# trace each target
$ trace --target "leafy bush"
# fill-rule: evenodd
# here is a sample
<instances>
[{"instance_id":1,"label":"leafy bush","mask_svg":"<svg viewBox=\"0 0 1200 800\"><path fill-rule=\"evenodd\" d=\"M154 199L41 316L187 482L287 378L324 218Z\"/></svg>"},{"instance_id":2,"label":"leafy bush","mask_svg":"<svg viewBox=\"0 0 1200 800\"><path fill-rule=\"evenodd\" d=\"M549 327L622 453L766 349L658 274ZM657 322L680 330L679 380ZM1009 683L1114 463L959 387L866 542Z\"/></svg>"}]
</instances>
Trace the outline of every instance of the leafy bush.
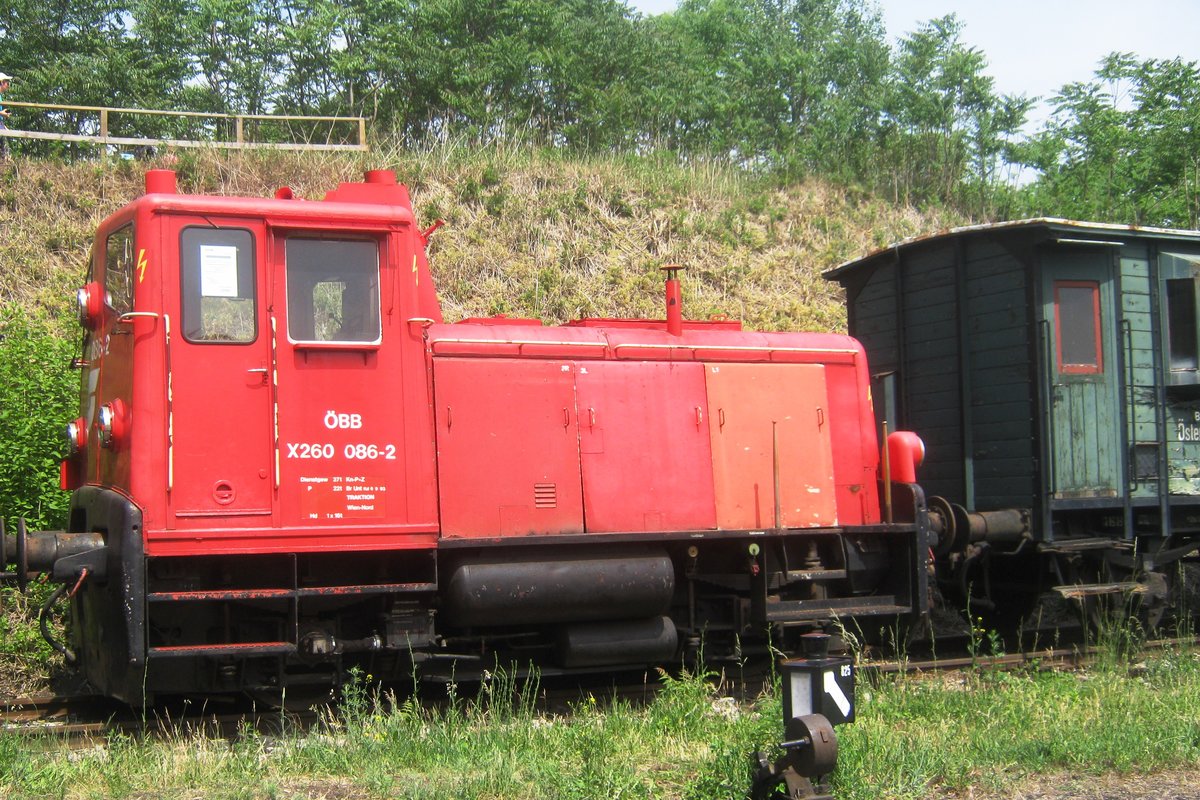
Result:
<instances>
[{"instance_id":1,"label":"leafy bush","mask_svg":"<svg viewBox=\"0 0 1200 800\"><path fill-rule=\"evenodd\" d=\"M10 303L0 308L0 517L8 524L23 515L32 530L60 528L65 522L69 496L59 489L59 462L64 453L63 426L77 415L78 377L69 367L75 346L55 334L55 323Z\"/></svg>"},{"instance_id":2,"label":"leafy bush","mask_svg":"<svg viewBox=\"0 0 1200 800\"><path fill-rule=\"evenodd\" d=\"M63 528L70 496L59 489L58 468L64 448L62 428L77 415L78 377L68 367L75 348L58 334L62 323L23 309L15 304L0 305L0 516L12 532L17 517L25 517L31 530ZM34 584L29 595L19 595L14 588L0 588L0 602L5 612L0 618L0 663L5 678L0 686L7 693L20 694L40 687L52 669L53 653L37 631L37 612L49 591L49 586Z\"/></svg>"}]
</instances>

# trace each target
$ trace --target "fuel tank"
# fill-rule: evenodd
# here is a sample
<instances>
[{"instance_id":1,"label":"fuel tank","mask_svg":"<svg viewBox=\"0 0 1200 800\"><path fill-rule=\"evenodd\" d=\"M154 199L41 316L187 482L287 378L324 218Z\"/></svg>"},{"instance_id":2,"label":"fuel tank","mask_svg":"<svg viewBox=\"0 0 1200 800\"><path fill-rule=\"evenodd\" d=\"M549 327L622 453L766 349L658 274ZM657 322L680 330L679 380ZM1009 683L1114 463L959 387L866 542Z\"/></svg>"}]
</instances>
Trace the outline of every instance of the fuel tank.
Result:
<instances>
[{"instance_id":1,"label":"fuel tank","mask_svg":"<svg viewBox=\"0 0 1200 800\"><path fill-rule=\"evenodd\" d=\"M669 556L662 549L622 549L584 555L524 555L514 559L511 553L479 555L453 566L445 586L445 603L441 616L445 621L458 626L500 626L631 619L644 619L666 613L675 588L675 569Z\"/></svg>"}]
</instances>

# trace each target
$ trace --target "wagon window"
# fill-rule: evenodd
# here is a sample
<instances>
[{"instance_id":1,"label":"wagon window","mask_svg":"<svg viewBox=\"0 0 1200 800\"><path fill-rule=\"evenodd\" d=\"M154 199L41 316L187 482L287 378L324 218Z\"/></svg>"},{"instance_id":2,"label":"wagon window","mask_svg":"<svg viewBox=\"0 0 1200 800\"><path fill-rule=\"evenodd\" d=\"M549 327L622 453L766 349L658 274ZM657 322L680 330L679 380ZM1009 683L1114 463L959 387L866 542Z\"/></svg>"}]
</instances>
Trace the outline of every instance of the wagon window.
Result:
<instances>
[{"instance_id":1,"label":"wagon window","mask_svg":"<svg viewBox=\"0 0 1200 800\"><path fill-rule=\"evenodd\" d=\"M1054 287L1058 369L1061 374L1097 374L1103 372L1103 362L1100 327L1099 286L1097 282L1062 281L1055 283Z\"/></svg>"},{"instance_id":2,"label":"wagon window","mask_svg":"<svg viewBox=\"0 0 1200 800\"><path fill-rule=\"evenodd\" d=\"M182 287L182 325L184 338L188 341L202 343L251 343L257 338L254 250L252 233L244 229L200 227L187 227L181 235Z\"/></svg>"},{"instance_id":3,"label":"wagon window","mask_svg":"<svg viewBox=\"0 0 1200 800\"><path fill-rule=\"evenodd\" d=\"M1198 354L1196 300L1196 283L1192 278L1167 280L1167 314L1171 383L1194 383L1200 362Z\"/></svg>"},{"instance_id":4,"label":"wagon window","mask_svg":"<svg viewBox=\"0 0 1200 800\"><path fill-rule=\"evenodd\" d=\"M381 336L379 286L379 247L376 241L297 238L289 238L285 244L288 327L289 338L294 342L368 344L379 343Z\"/></svg>"}]
</instances>

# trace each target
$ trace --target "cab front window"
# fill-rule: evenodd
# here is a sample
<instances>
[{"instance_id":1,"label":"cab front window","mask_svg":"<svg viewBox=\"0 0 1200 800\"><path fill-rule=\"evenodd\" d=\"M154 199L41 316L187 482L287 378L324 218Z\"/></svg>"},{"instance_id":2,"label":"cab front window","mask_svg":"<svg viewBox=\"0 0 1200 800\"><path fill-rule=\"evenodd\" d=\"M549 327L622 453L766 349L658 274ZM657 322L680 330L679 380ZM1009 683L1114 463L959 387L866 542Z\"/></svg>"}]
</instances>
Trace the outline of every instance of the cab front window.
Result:
<instances>
[{"instance_id":1,"label":"cab front window","mask_svg":"<svg viewBox=\"0 0 1200 800\"><path fill-rule=\"evenodd\" d=\"M364 240L334 240L294 237L285 242L288 327L289 339L298 343L376 344L381 340L379 283L379 247L377 242Z\"/></svg>"}]
</instances>

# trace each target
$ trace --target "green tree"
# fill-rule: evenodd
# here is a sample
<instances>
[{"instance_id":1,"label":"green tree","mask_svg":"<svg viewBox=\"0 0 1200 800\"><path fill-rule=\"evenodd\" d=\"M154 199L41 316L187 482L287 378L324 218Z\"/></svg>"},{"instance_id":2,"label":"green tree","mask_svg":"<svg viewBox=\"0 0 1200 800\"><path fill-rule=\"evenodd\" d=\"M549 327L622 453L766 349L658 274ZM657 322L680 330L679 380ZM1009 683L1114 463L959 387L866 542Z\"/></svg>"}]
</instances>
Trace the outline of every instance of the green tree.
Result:
<instances>
[{"instance_id":1,"label":"green tree","mask_svg":"<svg viewBox=\"0 0 1200 800\"><path fill-rule=\"evenodd\" d=\"M887 70L887 51L878 12L855 0L685 0L675 13L651 20L654 45L652 53L660 80L648 90L652 112L648 121L652 133L669 148L724 154L742 162L814 170L854 170L876 131L879 109L879 84Z\"/></svg>"},{"instance_id":2,"label":"green tree","mask_svg":"<svg viewBox=\"0 0 1200 800\"><path fill-rule=\"evenodd\" d=\"M981 50L963 45L961 38L962 24L953 14L927 22L900 41L888 83L882 155L893 181L893 199L906 202L934 199L959 203L974 213L987 217L992 211L990 193L1000 185L999 170L1012 144L1016 141L1032 102L1024 97L997 95L993 78L985 74L986 59Z\"/></svg>"},{"instance_id":3,"label":"green tree","mask_svg":"<svg viewBox=\"0 0 1200 800\"><path fill-rule=\"evenodd\" d=\"M340 29L345 45L330 56L332 71L349 89L352 105L412 141L463 134L485 139L512 138L568 146L613 146L629 141L639 73L645 71L637 22L623 5L613 0L386 0L376 3L354 2L343 7L345 18Z\"/></svg>"},{"instance_id":4,"label":"green tree","mask_svg":"<svg viewBox=\"0 0 1200 800\"><path fill-rule=\"evenodd\" d=\"M1179 59L1139 61L1129 53L1112 53L1104 59L1091 82L1066 84L1052 100L1055 111L1050 121L1019 154L1021 161L1039 171L1039 178L1023 192L1026 212L1122 223L1194 228L1200 224L1200 71L1195 63Z\"/></svg>"},{"instance_id":5,"label":"green tree","mask_svg":"<svg viewBox=\"0 0 1200 800\"><path fill-rule=\"evenodd\" d=\"M230 113L265 114L276 109L285 57L283 50L284 7L274 2L234 0L198 0L187 31L195 38L195 56L203 90L191 93L192 100L200 105L196 110Z\"/></svg>"},{"instance_id":6,"label":"green tree","mask_svg":"<svg viewBox=\"0 0 1200 800\"><path fill-rule=\"evenodd\" d=\"M5 70L18 73L12 99L67 105L116 105L133 100L124 72L126 33L124 25L124 6L117 0L98 0L86 3L67 0L40 2L33 0L11 0L0 6L0 40L4 41ZM11 126L33 130L68 129L97 129L97 115L61 110L34 113L17 112L10 122Z\"/></svg>"}]
</instances>

